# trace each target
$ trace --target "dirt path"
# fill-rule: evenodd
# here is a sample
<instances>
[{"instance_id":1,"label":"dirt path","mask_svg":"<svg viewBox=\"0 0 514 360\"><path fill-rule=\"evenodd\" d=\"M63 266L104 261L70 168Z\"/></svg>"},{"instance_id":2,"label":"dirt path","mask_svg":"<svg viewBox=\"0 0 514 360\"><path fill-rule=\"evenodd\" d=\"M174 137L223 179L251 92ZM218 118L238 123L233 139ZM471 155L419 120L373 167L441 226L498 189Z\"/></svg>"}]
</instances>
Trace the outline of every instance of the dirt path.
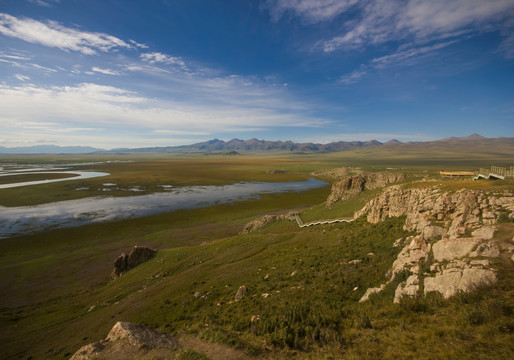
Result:
<instances>
[{"instance_id":1,"label":"dirt path","mask_svg":"<svg viewBox=\"0 0 514 360\"><path fill-rule=\"evenodd\" d=\"M249 360L254 358L249 356L240 350L234 349L225 345L207 342L192 336L181 336L178 340L184 349L191 349L203 353L208 356L209 359L214 360Z\"/></svg>"}]
</instances>

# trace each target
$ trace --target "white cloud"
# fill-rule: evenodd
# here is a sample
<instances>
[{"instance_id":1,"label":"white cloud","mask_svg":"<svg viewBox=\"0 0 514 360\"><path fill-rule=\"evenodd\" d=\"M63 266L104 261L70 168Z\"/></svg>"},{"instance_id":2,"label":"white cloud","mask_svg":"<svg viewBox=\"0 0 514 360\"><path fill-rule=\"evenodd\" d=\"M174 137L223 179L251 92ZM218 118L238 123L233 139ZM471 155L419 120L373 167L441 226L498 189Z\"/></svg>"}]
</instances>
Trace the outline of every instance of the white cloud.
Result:
<instances>
[{"instance_id":1,"label":"white cloud","mask_svg":"<svg viewBox=\"0 0 514 360\"><path fill-rule=\"evenodd\" d=\"M429 55L435 51L449 46L457 42L456 40L452 40L454 41L449 41L432 45L400 51L392 54L373 59L371 62L375 67L379 68L383 68L395 64L402 63L412 58L420 58L418 57Z\"/></svg>"},{"instance_id":2,"label":"white cloud","mask_svg":"<svg viewBox=\"0 0 514 360\"><path fill-rule=\"evenodd\" d=\"M150 47L145 44L139 43L133 40L129 40L130 42L131 43L137 47L142 49L146 49Z\"/></svg>"},{"instance_id":3,"label":"white cloud","mask_svg":"<svg viewBox=\"0 0 514 360\"><path fill-rule=\"evenodd\" d=\"M432 136L424 134L410 134L388 133L341 133L324 136L317 136L310 138L305 138L297 139L297 141L321 143L324 144L332 142L345 141L367 141L376 140L382 142L386 142L393 139L404 142L413 141L428 141L436 139Z\"/></svg>"},{"instance_id":4,"label":"white cloud","mask_svg":"<svg viewBox=\"0 0 514 360\"><path fill-rule=\"evenodd\" d=\"M326 122L270 107L264 108L245 105L234 105L223 103L216 105L202 105L198 103L181 103L170 101L161 101L140 96L136 93L114 87L88 83L75 86L40 87L33 85L12 87L0 84L0 96L3 100L0 104L0 133L14 140L29 137L36 139L55 136L59 129L67 129L67 135L81 137L75 129L110 129L96 135L108 142L113 133L121 138L124 133L128 140L130 132L134 138L161 138L165 136L195 136L234 131L243 132L258 128L289 127L312 127L321 126ZM101 141L84 137L79 143L91 143Z\"/></svg>"},{"instance_id":5,"label":"white cloud","mask_svg":"<svg viewBox=\"0 0 514 360\"><path fill-rule=\"evenodd\" d=\"M140 55L141 60L142 60L151 64L160 63L171 65L178 65L183 67L184 66L185 66L184 60L183 62L180 57L175 57L160 53L161 52L154 52L150 53L144 53Z\"/></svg>"},{"instance_id":6,"label":"white cloud","mask_svg":"<svg viewBox=\"0 0 514 360\"><path fill-rule=\"evenodd\" d=\"M25 56L19 55L12 55L1 53L0 54L0 58L3 58L13 60L18 60L25 61L30 60L30 58Z\"/></svg>"},{"instance_id":7,"label":"white cloud","mask_svg":"<svg viewBox=\"0 0 514 360\"><path fill-rule=\"evenodd\" d=\"M27 0L31 3L44 7L50 7L57 3L60 3L60 0L45 0L47 1L41 0Z\"/></svg>"},{"instance_id":8,"label":"white cloud","mask_svg":"<svg viewBox=\"0 0 514 360\"><path fill-rule=\"evenodd\" d=\"M366 70L358 69L349 74L345 75L342 76L339 80L339 82L348 85L358 82L361 78L365 76L367 72Z\"/></svg>"},{"instance_id":9,"label":"white cloud","mask_svg":"<svg viewBox=\"0 0 514 360\"><path fill-rule=\"evenodd\" d=\"M40 64L31 63L30 65L35 68L46 71L51 72L57 72L57 70L43 66L39 65Z\"/></svg>"},{"instance_id":10,"label":"white cloud","mask_svg":"<svg viewBox=\"0 0 514 360\"><path fill-rule=\"evenodd\" d=\"M510 0L433 0L429 1L423 0L374 0L359 3L360 17L356 20L349 21L344 24L344 33L321 43L322 48L326 53L338 50L346 50L393 41L412 39L416 41L427 42L437 39L450 37L472 28L480 31L501 29L503 22L514 14L514 1Z\"/></svg>"},{"instance_id":11,"label":"white cloud","mask_svg":"<svg viewBox=\"0 0 514 360\"><path fill-rule=\"evenodd\" d=\"M191 135L198 136L209 135L209 133L208 132L200 131L190 131L162 129L158 129L154 131L154 133L162 135L181 135L179 136L186 135Z\"/></svg>"},{"instance_id":12,"label":"white cloud","mask_svg":"<svg viewBox=\"0 0 514 360\"><path fill-rule=\"evenodd\" d=\"M300 17L309 23L316 23L333 19L333 18L347 10L357 3L359 0L269 0L267 4L273 21L278 21L286 12L291 12Z\"/></svg>"},{"instance_id":13,"label":"white cloud","mask_svg":"<svg viewBox=\"0 0 514 360\"><path fill-rule=\"evenodd\" d=\"M24 81L23 82L30 80L30 77L25 75L19 74L15 74L14 77L20 81Z\"/></svg>"},{"instance_id":14,"label":"white cloud","mask_svg":"<svg viewBox=\"0 0 514 360\"><path fill-rule=\"evenodd\" d=\"M6 36L21 39L25 41L51 47L55 47L65 51L76 51L87 55L91 55L95 54L99 51L106 52L121 48L130 48L132 46L116 37L102 33L85 32L65 27L54 21L49 21L45 23L29 18L19 18L6 14L0 13L0 33Z\"/></svg>"},{"instance_id":15,"label":"white cloud","mask_svg":"<svg viewBox=\"0 0 514 360\"><path fill-rule=\"evenodd\" d=\"M92 71L107 75L123 75L119 72L114 70L108 69L104 69L96 67L92 67L91 69Z\"/></svg>"}]
</instances>

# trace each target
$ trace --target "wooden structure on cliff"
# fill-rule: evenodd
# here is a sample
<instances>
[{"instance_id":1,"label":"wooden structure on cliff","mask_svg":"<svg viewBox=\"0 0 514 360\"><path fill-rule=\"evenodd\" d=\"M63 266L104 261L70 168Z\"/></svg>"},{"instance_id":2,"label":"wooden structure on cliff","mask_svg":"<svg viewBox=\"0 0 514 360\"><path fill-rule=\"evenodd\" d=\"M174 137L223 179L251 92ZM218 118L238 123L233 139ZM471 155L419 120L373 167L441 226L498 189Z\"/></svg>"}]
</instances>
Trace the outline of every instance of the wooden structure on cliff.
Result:
<instances>
[{"instance_id":1,"label":"wooden structure on cliff","mask_svg":"<svg viewBox=\"0 0 514 360\"><path fill-rule=\"evenodd\" d=\"M448 177L452 177L457 176L455 177L466 176L474 176L475 174L475 172L471 171L440 171L440 175L443 176Z\"/></svg>"},{"instance_id":2,"label":"wooden structure on cliff","mask_svg":"<svg viewBox=\"0 0 514 360\"><path fill-rule=\"evenodd\" d=\"M490 170L482 168L476 173L475 172L474 180L483 179L494 179L492 180L500 179L502 180L508 178L514 178L514 166L510 166L510 168L500 167L496 166L492 166Z\"/></svg>"}]
</instances>

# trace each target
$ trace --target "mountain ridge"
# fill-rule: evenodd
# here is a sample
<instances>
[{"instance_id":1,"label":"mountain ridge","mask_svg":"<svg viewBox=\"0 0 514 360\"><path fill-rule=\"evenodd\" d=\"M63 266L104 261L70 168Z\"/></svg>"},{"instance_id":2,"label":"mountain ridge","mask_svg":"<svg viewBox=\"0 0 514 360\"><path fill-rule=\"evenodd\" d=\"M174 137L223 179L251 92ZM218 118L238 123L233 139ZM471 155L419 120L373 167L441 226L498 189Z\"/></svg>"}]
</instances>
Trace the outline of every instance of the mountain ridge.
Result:
<instances>
[{"instance_id":1,"label":"mountain ridge","mask_svg":"<svg viewBox=\"0 0 514 360\"><path fill-rule=\"evenodd\" d=\"M0 147L0 154L9 155L61 154L117 153L168 153L172 154L203 153L217 153L231 151L243 153L279 152L296 153L327 153L366 148L384 146L388 148L411 146L461 144L468 144L471 140L480 143L491 141L510 139L514 138L487 138L477 134L473 134L463 137L449 137L438 140L415 142L402 142L396 139L392 139L386 142L381 142L376 140L362 141L337 141L324 144L311 142L297 143L290 140L283 141L279 140L272 141L253 138L246 140L235 138L228 141L214 139L187 145L156 147L130 148L121 148L108 150L87 146L69 146L63 147L56 145L40 145L28 147Z\"/></svg>"}]
</instances>

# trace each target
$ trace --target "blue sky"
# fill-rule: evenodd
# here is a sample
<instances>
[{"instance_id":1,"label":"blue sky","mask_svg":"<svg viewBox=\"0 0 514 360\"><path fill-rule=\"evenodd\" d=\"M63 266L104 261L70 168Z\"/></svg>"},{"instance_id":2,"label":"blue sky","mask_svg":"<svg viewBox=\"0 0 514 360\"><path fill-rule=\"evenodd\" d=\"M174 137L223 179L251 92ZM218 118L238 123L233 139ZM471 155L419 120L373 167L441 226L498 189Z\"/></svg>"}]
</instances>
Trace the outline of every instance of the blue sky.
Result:
<instances>
[{"instance_id":1,"label":"blue sky","mask_svg":"<svg viewBox=\"0 0 514 360\"><path fill-rule=\"evenodd\" d=\"M421 141L478 133L487 137L514 136L514 0L179 0L0 0L0 146L63 145L87 145L105 148L182 145L211 139L252 138L325 143L338 140Z\"/></svg>"}]
</instances>

